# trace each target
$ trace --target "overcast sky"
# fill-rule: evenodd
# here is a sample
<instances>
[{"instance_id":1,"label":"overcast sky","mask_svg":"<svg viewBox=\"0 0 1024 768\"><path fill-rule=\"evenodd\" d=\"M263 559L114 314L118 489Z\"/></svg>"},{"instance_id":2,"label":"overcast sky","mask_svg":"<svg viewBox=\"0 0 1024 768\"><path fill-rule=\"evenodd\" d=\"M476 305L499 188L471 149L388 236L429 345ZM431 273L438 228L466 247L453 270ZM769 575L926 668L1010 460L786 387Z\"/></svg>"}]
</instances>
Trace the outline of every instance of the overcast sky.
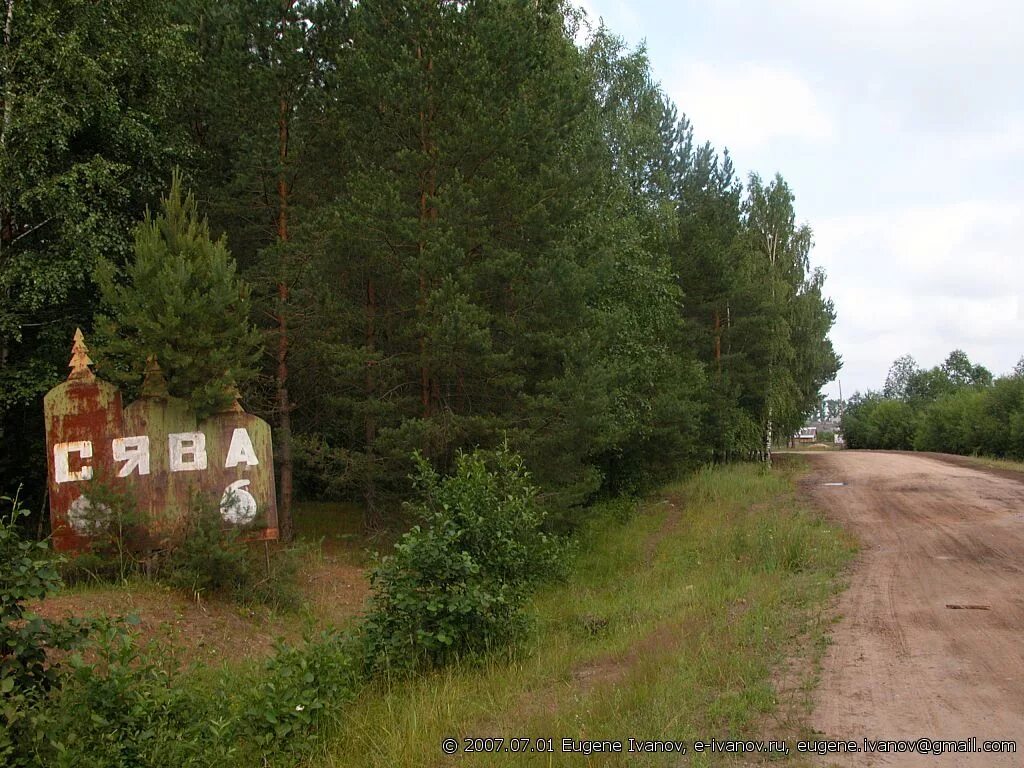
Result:
<instances>
[{"instance_id":1,"label":"overcast sky","mask_svg":"<svg viewBox=\"0 0 1024 768\"><path fill-rule=\"evenodd\" d=\"M845 362L839 376L844 394L881 386L892 360L909 352L926 368L941 362L952 348L960 348L997 374L1008 372L1024 353L1024 305L1022 301L1024 230L1024 3L995 0L849 0L584 0L578 4L633 46L645 41L654 73L664 90L692 121L698 139L729 147L740 172L756 171L766 178L781 171L796 195L796 212L816 233L812 261L828 271L827 289L839 316L831 339ZM835 382L825 390L832 396L839 390Z\"/></svg>"}]
</instances>

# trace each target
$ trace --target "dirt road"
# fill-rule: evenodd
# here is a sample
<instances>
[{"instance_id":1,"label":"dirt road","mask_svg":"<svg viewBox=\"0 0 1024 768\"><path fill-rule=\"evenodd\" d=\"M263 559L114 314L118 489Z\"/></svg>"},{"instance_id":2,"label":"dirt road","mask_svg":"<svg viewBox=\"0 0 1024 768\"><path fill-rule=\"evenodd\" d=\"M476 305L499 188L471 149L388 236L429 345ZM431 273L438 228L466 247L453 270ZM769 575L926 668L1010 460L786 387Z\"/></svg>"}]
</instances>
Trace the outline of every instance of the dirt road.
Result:
<instances>
[{"instance_id":1,"label":"dirt road","mask_svg":"<svg viewBox=\"0 0 1024 768\"><path fill-rule=\"evenodd\" d=\"M940 757L915 754L862 754L822 758L821 765L860 766L1024 766L1024 482L916 455L846 451L811 456L812 475L807 482L809 493L861 539L862 550L838 607L840 618L826 654L811 724L823 739L895 739L938 739L1017 740L1017 754L947 754Z\"/></svg>"}]
</instances>

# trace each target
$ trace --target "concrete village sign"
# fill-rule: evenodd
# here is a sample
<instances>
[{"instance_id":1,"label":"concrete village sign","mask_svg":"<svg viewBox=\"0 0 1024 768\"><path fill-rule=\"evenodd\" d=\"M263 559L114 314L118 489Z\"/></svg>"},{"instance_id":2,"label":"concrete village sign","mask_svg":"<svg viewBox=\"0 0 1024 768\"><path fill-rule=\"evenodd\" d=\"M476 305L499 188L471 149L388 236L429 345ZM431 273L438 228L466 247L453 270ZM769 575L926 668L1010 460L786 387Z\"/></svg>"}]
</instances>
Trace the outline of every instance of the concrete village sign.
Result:
<instances>
[{"instance_id":1,"label":"concrete village sign","mask_svg":"<svg viewBox=\"0 0 1024 768\"><path fill-rule=\"evenodd\" d=\"M54 545L57 550L82 549L88 542L91 527L103 511L89 501L90 490L102 486L105 492L124 492L136 505L147 532L157 539L174 533L197 492L219 504L224 523L241 528L249 539L278 539L278 528L270 426L264 420L244 412L236 399L230 408L199 421L185 401L169 396L159 365L150 358L140 398L124 408L117 387L94 376L80 329L75 335L68 380L50 390L44 398L50 506Z\"/></svg>"}]
</instances>

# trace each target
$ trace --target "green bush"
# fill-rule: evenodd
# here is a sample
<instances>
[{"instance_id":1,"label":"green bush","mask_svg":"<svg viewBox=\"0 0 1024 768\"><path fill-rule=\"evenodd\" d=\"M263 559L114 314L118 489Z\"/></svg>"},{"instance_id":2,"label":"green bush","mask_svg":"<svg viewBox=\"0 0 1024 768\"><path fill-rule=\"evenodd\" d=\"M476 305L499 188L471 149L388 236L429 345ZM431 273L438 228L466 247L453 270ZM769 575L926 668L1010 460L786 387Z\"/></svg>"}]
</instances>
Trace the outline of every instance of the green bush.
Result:
<instances>
[{"instance_id":1,"label":"green bush","mask_svg":"<svg viewBox=\"0 0 1024 768\"><path fill-rule=\"evenodd\" d=\"M60 684L60 666L47 658L51 650L71 651L81 645L93 626L92 622L76 619L57 622L42 618L26 610L25 602L42 599L59 587L60 581L57 565L46 543L24 540L18 527L18 519L29 514L21 508L16 497L1 497L0 502L11 504L10 516L0 516L0 692L2 699L0 710L0 763L12 766L22 765L20 755L33 739L39 702Z\"/></svg>"},{"instance_id":2,"label":"green bush","mask_svg":"<svg viewBox=\"0 0 1024 768\"><path fill-rule=\"evenodd\" d=\"M1011 414L1008 423L1004 428L1008 433L1006 437L1007 449L1007 455L1019 461L1024 461L1024 407L1022 409Z\"/></svg>"},{"instance_id":3,"label":"green bush","mask_svg":"<svg viewBox=\"0 0 1024 768\"><path fill-rule=\"evenodd\" d=\"M419 454L415 458L418 472L414 480L423 500L414 509L421 522L404 535L391 555L379 560L371 575L372 595L370 609L362 628L366 664L370 670L403 670L432 665L508 645L527 628L522 604L537 582L557 574L561 562L557 543L542 531L543 514L520 458L505 447L490 455L481 452L457 455L453 476L441 478Z\"/></svg>"},{"instance_id":4,"label":"green bush","mask_svg":"<svg viewBox=\"0 0 1024 768\"><path fill-rule=\"evenodd\" d=\"M281 645L262 671L247 673L241 682L236 671L226 671L218 677L182 670L177 660L155 645L139 646L136 637L114 622L97 629L86 662L80 654L69 658L62 686L36 701L27 735L10 755L8 764L26 768L86 766L90 768L121 768L129 765L150 768L209 767L266 765L276 758L293 765L308 748L325 714L338 711L355 689L350 641L343 636L326 634L297 648Z\"/></svg>"},{"instance_id":5,"label":"green bush","mask_svg":"<svg viewBox=\"0 0 1024 768\"><path fill-rule=\"evenodd\" d=\"M877 434L870 417L873 410L881 400L881 396L870 392L864 396L855 395L847 406L842 417L842 429L847 447L853 449L877 447Z\"/></svg>"},{"instance_id":6,"label":"green bush","mask_svg":"<svg viewBox=\"0 0 1024 768\"><path fill-rule=\"evenodd\" d=\"M917 422L917 416L913 406L903 401L883 398L877 394L869 393L868 395L851 403L844 413L842 422L844 438L849 448L863 448L897 450L908 450L914 447L914 439Z\"/></svg>"},{"instance_id":7,"label":"green bush","mask_svg":"<svg viewBox=\"0 0 1024 768\"><path fill-rule=\"evenodd\" d=\"M1019 424L1024 414L1024 378L1016 376L997 379L991 388L987 390L981 404L981 413L977 428L977 442L983 454L1002 457L1024 458L1024 452L1021 451L1020 432L1014 428L1015 422Z\"/></svg>"},{"instance_id":8,"label":"green bush","mask_svg":"<svg viewBox=\"0 0 1024 768\"><path fill-rule=\"evenodd\" d=\"M922 414L914 443L915 450L933 451L965 455L978 453L980 449L979 429L982 419L982 404L986 394L982 391L962 390L941 398L927 406Z\"/></svg>"},{"instance_id":9,"label":"green bush","mask_svg":"<svg viewBox=\"0 0 1024 768\"><path fill-rule=\"evenodd\" d=\"M147 532L134 497L122 490L116 490L101 482L93 483L89 496L89 505L80 513L80 520L89 534L88 549L71 557L62 563L62 574L72 583L90 580L123 581L140 569L148 553L157 546Z\"/></svg>"},{"instance_id":10,"label":"green bush","mask_svg":"<svg viewBox=\"0 0 1024 768\"><path fill-rule=\"evenodd\" d=\"M243 740L257 745L262 749L282 748L286 739L300 742L312 735L324 714L337 709L349 699L360 682L354 660L355 644L350 636L326 632L300 647L279 644L275 655L268 661L264 677L254 689L245 711Z\"/></svg>"},{"instance_id":11,"label":"green bush","mask_svg":"<svg viewBox=\"0 0 1024 768\"><path fill-rule=\"evenodd\" d=\"M913 446L915 427L915 415L912 407L903 401L893 400L882 400L876 404L870 417L878 448L890 450L910 450Z\"/></svg>"},{"instance_id":12,"label":"green bush","mask_svg":"<svg viewBox=\"0 0 1024 768\"><path fill-rule=\"evenodd\" d=\"M299 558L295 548L276 545L261 546L245 542L237 530L224 524L217 503L200 496L191 499L180 529L174 537L158 539L146 532L132 498L100 487L90 494L92 502L85 520L90 532L88 549L61 562L61 572L65 581L72 584L90 581L122 581L133 575L152 577L197 596L220 595L244 604L263 604L279 610L291 610L302 601L297 582Z\"/></svg>"},{"instance_id":13,"label":"green bush","mask_svg":"<svg viewBox=\"0 0 1024 768\"><path fill-rule=\"evenodd\" d=\"M211 722L231 711L226 699L179 670L179 665L155 646L140 647L132 634L115 621L98 628L88 648L88 660L77 654L69 658L62 686L37 707L32 749L23 752L24 766L87 766L94 768L145 766L150 768L223 764L236 751L233 743L211 738Z\"/></svg>"},{"instance_id":14,"label":"green bush","mask_svg":"<svg viewBox=\"0 0 1024 768\"><path fill-rule=\"evenodd\" d=\"M237 530L224 524L218 506L196 499L187 515L183 535L164 555L164 561L160 566L160 578L172 585L198 595L219 595L228 597L242 604L263 604L278 610L292 610L302 601L297 582L299 559L296 548L276 545L261 545L245 542Z\"/></svg>"},{"instance_id":15,"label":"green bush","mask_svg":"<svg viewBox=\"0 0 1024 768\"><path fill-rule=\"evenodd\" d=\"M843 427L847 445L852 448L908 448L965 455L982 455L1024 459L1024 366L1020 366L1010 375L994 380L982 366L967 367L966 355L955 351L942 367L916 373L910 378L902 395L898 387L892 388L894 395L887 398L872 392L852 397L843 415Z\"/></svg>"},{"instance_id":16,"label":"green bush","mask_svg":"<svg viewBox=\"0 0 1024 768\"><path fill-rule=\"evenodd\" d=\"M195 499L186 516L181 538L167 551L163 578L173 586L201 595L213 593L233 594L246 589L253 579L251 563L246 547L235 530L225 527L218 508Z\"/></svg>"}]
</instances>

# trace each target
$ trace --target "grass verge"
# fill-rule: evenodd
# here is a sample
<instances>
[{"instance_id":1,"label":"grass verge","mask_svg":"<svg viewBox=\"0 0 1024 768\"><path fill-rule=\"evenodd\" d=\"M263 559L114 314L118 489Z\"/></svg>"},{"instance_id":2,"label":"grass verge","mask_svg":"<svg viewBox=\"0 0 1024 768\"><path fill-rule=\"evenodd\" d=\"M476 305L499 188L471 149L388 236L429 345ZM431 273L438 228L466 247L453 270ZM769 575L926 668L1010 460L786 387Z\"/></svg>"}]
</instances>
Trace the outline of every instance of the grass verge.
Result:
<instances>
[{"instance_id":1,"label":"grass verge","mask_svg":"<svg viewBox=\"0 0 1024 768\"><path fill-rule=\"evenodd\" d=\"M750 465L708 469L650 498L626 523L611 511L598 516L583 537L570 579L535 598L536 629L531 642L515 656L496 656L481 664L454 667L409 681L383 682L368 688L343 712L309 766L551 765L678 765L678 755L596 754L588 756L561 751L562 738L601 740L793 738L803 735L801 706L780 708L776 690L807 691L815 675L815 648L820 654L829 622L828 604L853 549L852 541L797 499L793 476L803 462L769 473ZM465 753L465 738L519 739L551 738L554 751L542 754ZM690 754L688 766L722 765L723 755ZM443 738L459 739L459 753L447 758L440 749Z\"/></svg>"},{"instance_id":2,"label":"grass verge","mask_svg":"<svg viewBox=\"0 0 1024 768\"><path fill-rule=\"evenodd\" d=\"M981 456L964 456L963 458L973 464L993 469L1024 473L1024 462Z\"/></svg>"}]
</instances>

